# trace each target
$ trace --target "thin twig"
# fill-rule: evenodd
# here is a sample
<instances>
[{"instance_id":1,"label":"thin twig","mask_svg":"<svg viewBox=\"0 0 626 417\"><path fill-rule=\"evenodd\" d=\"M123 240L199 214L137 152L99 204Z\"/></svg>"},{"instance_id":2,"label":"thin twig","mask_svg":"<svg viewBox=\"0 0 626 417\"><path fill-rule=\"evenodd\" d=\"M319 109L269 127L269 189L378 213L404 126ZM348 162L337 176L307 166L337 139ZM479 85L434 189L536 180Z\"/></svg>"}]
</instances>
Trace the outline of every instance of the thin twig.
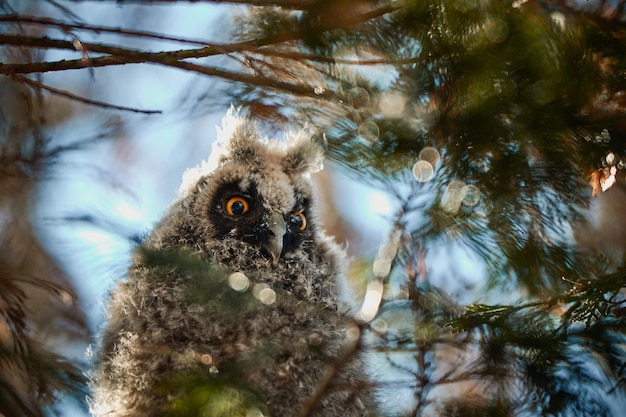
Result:
<instances>
[{"instance_id":1,"label":"thin twig","mask_svg":"<svg viewBox=\"0 0 626 417\"><path fill-rule=\"evenodd\" d=\"M199 3L208 3L221 4L219 3L257 6L276 6L289 9L295 9L300 10L307 9L315 3L315 0L150 0L150 3L174 3L178 2ZM135 3L136 4L145 4L147 0L124 0L124 3L129 4ZM108 0L110 2L114 2L119 3L121 0ZM107 0L95 0L98 2L102 2ZM85 0L71 0L76 2Z\"/></svg>"},{"instance_id":2,"label":"thin twig","mask_svg":"<svg viewBox=\"0 0 626 417\"><path fill-rule=\"evenodd\" d=\"M363 332L363 326L358 326L359 333L358 337L353 340L348 340L348 344L346 345L341 353L332 364L328 366L321 378L313 394L307 399L297 417L308 417L312 416L320 402L328 393L336 381L337 376L341 370L347 363L359 350L361 346L361 339Z\"/></svg>"},{"instance_id":3,"label":"thin twig","mask_svg":"<svg viewBox=\"0 0 626 417\"><path fill-rule=\"evenodd\" d=\"M131 36L170 41L189 44L206 46L212 44L202 40L190 39L177 37L151 32L131 30L119 27L117 28L105 26L99 26L76 23L72 23L54 19L16 14L10 14L6 15L0 15L0 22L14 22L36 24L59 27L61 30L66 31L70 28L75 29L89 31L97 33L111 33L126 36Z\"/></svg>"},{"instance_id":4,"label":"thin twig","mask_svg":"<svg viewBox=\"0 0 626 417\"><path fill-rule=\"evenodd\" d=\"M57 1L53 0L45 0L59 10L67 16L77 21L81 18L75 14L70 8L60 4Z\"/></svg>"},{"instance_id":5,"label":"thin twig","mask_svg":"<svg viewBox=\"0 0 626 417\"><path fill-rule=\"evenodd\" d=\"M300 60L312 61L324 63L340 64L360 66L393 65L413 64L422 61L423 57L414 57L399 59L386 59L382 58L376 59L357 59L339 58L328 56L324 56L316 54L310 54L286 51L275 50L271 50L264 48L260 48L252 52L260 55L276 57L299 61Z\"/></svg>"},{"instance_id":6,"label":"thin twig","mask_svg":"<svg viewBox=\"0 0 626 417\"><path fill-rule=\"evenodd\" d=\"M22 75L14 74L10 76L17 81L37 90L43 90L77 101L90 105L93 105L99 107L145 114L158 114L163 113L159 110L144 110L130 107L120 106L80 96L65 90L55 88L34 80Z\"/></svg>"},{"instance_id":7,"label":"thin twig","mask_svg":"<svg viewBox=\"0 0 626 417\"><path fill-rule=\"evenodd\" d=\"M215 45L209 45L202 48L175 50L169 51L151 52L100 43L79 42L83 51L92 52L131 58L141 56L145 57L158 56L162 56L171 59L177 59L200 58L223 54L228 52L225 46ZM37 37L21 35L0 34L0 44L36 48L51 48L77 51L75 42L63 39L58 39L47 37ZM6 64L2 66L7 68L11 64Z\"/></svg>"}]
</instances>

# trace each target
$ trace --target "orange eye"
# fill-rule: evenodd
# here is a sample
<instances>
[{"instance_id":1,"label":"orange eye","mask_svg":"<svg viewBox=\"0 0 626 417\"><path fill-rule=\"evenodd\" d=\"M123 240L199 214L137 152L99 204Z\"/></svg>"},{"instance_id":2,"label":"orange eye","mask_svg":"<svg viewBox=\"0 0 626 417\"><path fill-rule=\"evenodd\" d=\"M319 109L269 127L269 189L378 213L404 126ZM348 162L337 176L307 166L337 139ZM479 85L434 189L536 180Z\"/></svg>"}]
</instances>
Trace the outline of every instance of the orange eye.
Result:
<instances>
[{"instance_id":1,"label":"orange eye","mask_svg":"<svg viewBox=\"0 0 626 417\"><path fill-rule=\"evenodd\" d=\"M232 197L226 202L225 209L228 215L235 216L239 216L244 214L249 211L249 204L247 200L243 197L239 196L234 196L236 197Z\"/></svg>"},{"instance_id":2,"label":"orange eye","mask_svg":"<svg viewBox=\"0 0 626 417\"><path fill-rule=\"evenodd\" d=\"M305 230L307 226L306 218L304 214L302 212L298 211L292 214L290 221L291 225L297 229L301 231Z\"/></svg>"}]
</instances>

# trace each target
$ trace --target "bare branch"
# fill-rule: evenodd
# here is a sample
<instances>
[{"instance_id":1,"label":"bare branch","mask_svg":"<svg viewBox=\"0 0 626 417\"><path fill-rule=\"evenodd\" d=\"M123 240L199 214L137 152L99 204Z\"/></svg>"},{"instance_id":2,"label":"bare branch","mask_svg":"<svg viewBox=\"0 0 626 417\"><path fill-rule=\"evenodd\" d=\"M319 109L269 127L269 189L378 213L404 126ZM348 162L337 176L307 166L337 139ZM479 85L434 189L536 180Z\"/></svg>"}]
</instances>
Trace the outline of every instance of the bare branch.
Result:
<instances>
[{"instance_id":1,"label":"bare branch","mask_svg":"<svg viewBox=\"0 0 626 417\"><path fill-rule=\"evenodd\" d=\"M77 21L80 20L79 16L73 13L73 12L70 8L60 4L57 1L53 0L45 0L49 3L55 8L59 10L64 14Z\"/></svg>"},{"instance_id":2,"label":"bare branch","mask_svg":"<svg viewBox=\"0 0 626 417\"><path fill-rule=\"evenodd\" d=\"M255 6L276 6L289 9L298 9L300 10L307 9L315 3L315 0L108 0L110 2L114 2L118 4L139 4L143 5L148 4L184 3L203 3L226 4L233 4ZM88 0L71 0L75 2L90 1ZM92 1L101 2L106 0L90 0Z\"/></svg>"},{"instance_id":3,"label":"bare branch","mask_svg":"<svg viewBox=\"0 0 626 417\"><path fill-rule=\"evenodd\" d=\"M43 72L82 68L98 66L117 65L130 63L155 62L165 64L165 60L179 60L191 58L201 58L255 49L264 46L300 39L307 35L302 31L288 31L263 38L226 45L210 44L202 48L160 52L147 52L98 43L81 43L82 47L89 52L94 52L125 57L124 61L120 59L97 60L93 59L82 60L81 65L71 61L60 61L44 63L20 64L0 64L0 74ZM50 38L0 34L0 44L31 47L76 50L75 44L70 41ZM393 6L385 6L352 18L352 24L358 24L396 10ZM331 26L320 26L317 31L322 32L338 28ZM37 70L37 65L42 65L41 69Z\"/></svg>"},{"instance_id":4,"label":"bare branch","mask_svg":"<svg viewBox=\"0 0 626 417\"><path fill-rule=\"evenodd\" d=\"M169 60L165 59L161 61L140 53L134 58L123 58L112 56L107 56L95 58L52 62L25 64L0 64L0 74L11 75L64 70L128 64L148 62L185 70L242 83L281 90L304 96L320 98L321 97L330 97L334 95L327 91L321 94L316 93L313 89L300 84L284 82L261 76L228 71L216 68L199 65L183 61Z\"/></svg>"},{"instance_id":5,"label":"bare branch","mask_svg":"<svg viewBox=\"0 0 626 417\"><path fill-rule=\"evenodd\" d=\"M314 393L307 399L297 417L308 417L312 416L321 400L330 390L336 382L337 377L342 369L357 353L361 347L361 340L363 332L363 327L355 324L353 328L358 329L358 336L351 340L347 340L347 343L340 355L335 360L325 371Z\"/></svg>"},{"instance_id":6,"label":"bare branch","mask_svg":"<svg viewBox=\"0 0 626 417\"><path fill-rule=\"evenodd\" d=\"M285 82L261 76L234 72L200 65L180 60L187 58L194 58L212 55L225 52L213 47L207 47L198 49L163 52L145 52L101 44L82 44L89 51L112 54L107 56L48 62L18 64L0 64L0 74L10 75L86 68L148 62L195 72L206 75L213 76L237 82L246 83L257 86L273 88L301 95L319 98L321 95L314 92L312 88L298 84ZM0 43L28 46L53 47L63 49L74 49L73 43L69 41L46 38L28 37L0 34ZM243 43L231 45L232 49L244 47ZM333 96L326 92L325 97Z\"/></svg>"},{"instance_id":7,"label":"bare branch","mask_svg":"<svg viewBox=\"0 0 626 417\"><path fill-rule=\"evenodd\" d=\"M207 75L256 86L276 89L307 97L318 98L329 98L338 97L334 92L327 90L318 93L312 87L298 83L290 83L258 75L253 75L228 71L216 68L199 65L183 61L178 61L164 64L170 66Z\"/></svg>"},{"instance_id":8,"label":"bare branch","mask_svg":"<svg viewBox=\"0 0 626 417\"><path fill-rule=\"evenodd\" d=\"M90 99L75 94L65 90L55 88L31 79L25 76L17 74L14 74L10 77L17 81L21 82L30 87L39 90L43 90L77 101L87 104L110 109L134 112L145 114L159 114L163 112L157 110L143 110L135 108L120 106L108 103Z\"/></svg>"},{"instance_id":9,"label":"bare branch","mask_svg":"<svg viewBox=\"0 0 626 417\"><path fill-rule=\"evenodd\" d=\"M88 52L100 53L122 57L136 58L140 56L144 57L159 56L166 56L170 59L200 58L227 53L227 49L216 45L207 46L203 48L179 50L163 52L146 52L139 50L125 48L117 46L98 43L93 43L81 42L81 47ZM76 46L74 42L67 40L57 39L46 37L36 37L17 35L8 35L0 34L0 44L38 48L52 48L76 51ZM3 67L7 67L13 64L4 64ZM136 62L144 62L149 60L145 59ZM7 72L1 72L7 74Z\"/></svg>"},{"instance_id":10,"label":"bare branch","mask_svg":"<svg viewBox=\"0 0 626 417\"><path fill-rule=\"evenodd\" d=\"M111 33L126 36L131 36L169 41L188 44L201 45L211 45L208 42L197 39L190 39L177 37L151 32L131 30L119 27L117 28L105 26L98 26L79 23L73 23L49 18L45 18L15 14L9 14L7 15L0 15L0 22L12 22L34 24L57 27L61 30L66 31L73 29L95 32L96 33Z\"/></svg>"},{"instance_id":11,"label":"bare branch","mask_svg":"<svg viewBox=\"0 0 626 417\"><path fill-rule=\"evenodd\" d=\"M82 42L77 45L76 41L43 37L0 34L0 44L47 49L54 48L75 51L79 48L84 55L79 59L44 62L0 64L0 74L8 75L37 73L139 63L152 63L185 70L260 87L270 88L303 96L318 98L333 98L338 96L332 92L324 91L321 95L311 87L297 81L292 83L259 74L253 75L200 65L184 61L185 59L202 58L219 55L228 55L235 52L254 51L261 53L260 47L301 39L307 35L305 30L283 32L263 38L225 45L209 44L201 48L187 49L168 51L148 52L108 44ZM394 11L398 7L388 5L351 17L349 25L355 25ZM39 23L57 25L62 28L64 23L59 21L14 15L6 15L4 20L21 19ZM331 24L323 24L315 28L316 33L345 27L338 27ZM128 31L120 29L130 36L159 36L146 32ZM114 31L117 29L92 26L83 26L89 30L99 30ZM89 53L104 54L104 56L88 57ZM81 29L81 25L70 24L71 28ZM72 93L55 91L68 97ZM93 101L93 105L100 105ZM46 90L53 92L50 88Z\"/></svg>"}]
</instances>

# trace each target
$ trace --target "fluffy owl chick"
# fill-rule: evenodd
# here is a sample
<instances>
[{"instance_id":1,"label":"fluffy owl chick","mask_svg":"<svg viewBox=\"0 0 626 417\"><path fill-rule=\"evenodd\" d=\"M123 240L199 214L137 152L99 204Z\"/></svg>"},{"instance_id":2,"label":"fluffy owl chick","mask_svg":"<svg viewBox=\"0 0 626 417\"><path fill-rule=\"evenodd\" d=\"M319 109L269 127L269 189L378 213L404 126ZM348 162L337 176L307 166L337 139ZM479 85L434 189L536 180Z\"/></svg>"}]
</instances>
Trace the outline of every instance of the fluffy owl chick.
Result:
<instances>
[{"instance_id":1,"label":"fluffy owl chick","mask_svg":"<svg viewBox=\"0 0 626 417\"><path fill-rule=\"evenodd\" d=\"M99 416L266 416L281 417L296 416L315 391L323 375L345 346L348 322L338 310L336 289L343 253L320 229L315 213L315 198L308 174L321 167L322 150L303 135L290 138L284 146L261 139L250 120L231 114L227 118L209 162L187 173L180 197L135 254L128 276L111 294L107 311L108 321L100 348L100 356L94 378L92 412ZM360 416L375 415L360 361L356 356L345 365L315 409L315 417Z\"/></svg>"}]
</instances>

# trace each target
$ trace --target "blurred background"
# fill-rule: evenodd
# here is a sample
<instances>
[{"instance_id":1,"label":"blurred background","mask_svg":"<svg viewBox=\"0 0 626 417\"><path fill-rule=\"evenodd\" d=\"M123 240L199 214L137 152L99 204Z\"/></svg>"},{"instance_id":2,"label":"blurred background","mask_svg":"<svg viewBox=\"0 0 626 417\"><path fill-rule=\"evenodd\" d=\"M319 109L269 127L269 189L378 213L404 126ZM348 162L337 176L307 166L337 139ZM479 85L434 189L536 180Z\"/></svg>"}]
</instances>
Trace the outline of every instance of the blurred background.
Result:
<instances>
[{"instance_id":1,"label":"blurred background","mask_svg":"<svg viewBox=\"0 0 626 417\"><path fill-rule=\"evenodd\" d=\"M0 0L0 400L0 416L87 415L85 378L100 326L108 289L125 276L133 250L176 197L183 172L208 157L221 119L231 105L244 106L267 136L280 141L287 130L305 128L327 148L326 170L316 176L326 230L347 247L350 258L345 295L357 311L372 281L385 288L366 336L383 411L389 416L621 415L624 408L624 252L626 241L624 201L626 50L625 1L374 1L362 0L180 1Z\"/></svg>"}]
</instances>

